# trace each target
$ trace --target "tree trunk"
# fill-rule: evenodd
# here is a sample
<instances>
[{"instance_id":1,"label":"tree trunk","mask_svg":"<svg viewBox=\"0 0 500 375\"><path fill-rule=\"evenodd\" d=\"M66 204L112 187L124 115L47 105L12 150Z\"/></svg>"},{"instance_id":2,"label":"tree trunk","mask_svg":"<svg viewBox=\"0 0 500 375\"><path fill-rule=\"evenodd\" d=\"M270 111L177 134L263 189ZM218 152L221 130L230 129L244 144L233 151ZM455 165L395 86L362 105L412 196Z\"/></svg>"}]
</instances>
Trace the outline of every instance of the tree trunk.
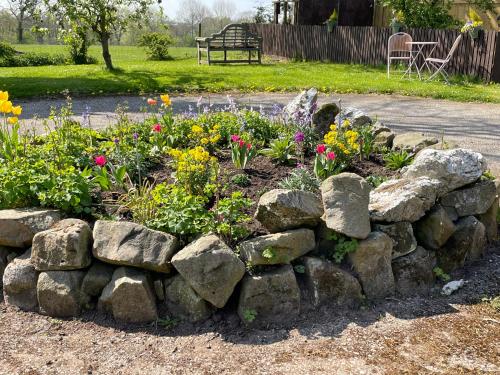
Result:
<instances>
[{"instance_id":1,"label":"tree trunk","mask_svg":"<svg viewBox=\"0 0 500 375\"><path fill-rule=\"evenodd\" d=\"M24 42L24 35L23 37L24 30L23 26L24 20L24 11L21 10L21 11L18 18L17 37L18 43L21 44Z\"/></svg>"},{"instance_id":2,"label":"tree trunk","mask_svg":"<svg viewBox=\"0 0 500 375\"><path fill-rule=\"evenodd\" d=\"M109 51L109 41L110 37L109 34L105 34L101 36L102 55L106 65L107 70L114 70L114 68L112 62L111 55Z\"/></svg>"}]
</instances>

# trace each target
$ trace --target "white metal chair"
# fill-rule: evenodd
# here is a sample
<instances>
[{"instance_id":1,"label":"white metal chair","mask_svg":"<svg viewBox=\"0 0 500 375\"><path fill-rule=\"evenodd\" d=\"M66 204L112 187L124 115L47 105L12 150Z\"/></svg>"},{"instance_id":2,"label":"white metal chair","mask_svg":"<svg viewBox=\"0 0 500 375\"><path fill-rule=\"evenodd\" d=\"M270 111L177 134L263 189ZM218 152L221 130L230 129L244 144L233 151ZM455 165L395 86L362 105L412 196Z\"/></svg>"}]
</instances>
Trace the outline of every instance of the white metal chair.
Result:
<instances>
[{"instance_id":1,"label":"white metal chair","mask_svg":"<svg viewBox=\"0 0 500 375\"><path fill-rule=\"evenodd\" d=\"M442 59L430 57L426 58L426 63L435 70L431 75L428 80L432 80L433 79L440 74L441 74L445 81L449 84L448 78L448 74L445 69L448 64L452 58L460 43L462 39L462 34L460 34L455 41L452 46L446 58Z\"/></svg>"},{"instance_id":2,"label":"white metal chair","mask_svg":"<svg viewBox=\"0 0 500 375\"><path fill-rule=\"evenodd\" d=\"M400 32L390 36L388 42L387 68L387 73L388 79L390 76L390 67L393 60L406 60L410 65L413 57L412 45L410 44L413 40L411 36L406 33ZM397 56L392 54L397 51Z\"/></svg>"}]
</instances>

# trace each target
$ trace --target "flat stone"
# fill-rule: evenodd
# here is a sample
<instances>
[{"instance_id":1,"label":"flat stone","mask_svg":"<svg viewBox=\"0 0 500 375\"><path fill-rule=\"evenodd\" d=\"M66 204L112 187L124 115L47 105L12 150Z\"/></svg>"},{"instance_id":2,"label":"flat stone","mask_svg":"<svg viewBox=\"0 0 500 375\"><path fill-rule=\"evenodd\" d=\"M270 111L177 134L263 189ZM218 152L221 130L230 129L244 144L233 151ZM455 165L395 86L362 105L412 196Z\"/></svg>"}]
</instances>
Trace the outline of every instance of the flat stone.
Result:
<instances>
[{"instance_id":1,"label":"flat stone","mask_svg":"<svg viewBox=\"0 0 500 375\"><path fill-rule=\"evenodd\" d=\"M335 123L336 117L340 112L340 109L336 103L326 103L321 106L318 111L315 112L312 119L312 123L314 128L316 132L321 138L330 131L330 126Z\"/></svg>"},{"instance_id":2,"label":"flat stone","mask_svg":"<svg viewBox=\"0 0 500 375\"><path fill-rule=\"evenodd\" d=\"M303 263L305 271L304 276L307 288L313 299L314 306L330 303L342 307L357 307L362 300L362 293L359 281L352 275L336 266L331 262L320 258L310 257L303 257Z\"/></svg>"},{"instance_id":3,"label":"flat stone","mask_svg":"<svg viewBox=\"0 0 500 375\"><path fill-rule=\"evenodd\" d=\"M149 281L144 273L140 270L132 268L121 267L115 270L111 281L104 289L100 298L99 304L101 308L112 313L114 318L119 321L134 323L147 323L157 320L157 310L155 296Z\"/></svg>"},{"instance_id":4,"label":"flat stone","mask_svg":"<svg viewBox=\"0 0 500 375\"><path fill-rule=\"evenodd\" d=\"M494 182L490 180L484 180L468 187L453 191L445 195L441 199L441 204L447 211L456 212L457 217L463 217L468 216L485 214L492 205L496 198L496 188Z\"/></svg>"},{"instance_id":5,"label":"flat stone","mask_svg":"<svg viewBox=\"0 0 500 375\"><path fill-rule=\"evenodd\" d=\"M377 120L373 125L372 128L372 132L375 136L383 132L392 132L391 128L387 126L383 123L381 121Z\"/></svg>"},{"instance_id":6,"label":"flat stone","mask_svg":"<svg viewBox=\"0 0 500 375\"><path fill-rule=\"evenodd\" d=\"M260 198L255 216L258 221L267 229L272 233L292 229L303 227L313 227L317 225L324 212L322 203L320 198L314 194L310 192L295 190L274 189L266 193Z\"/></svg>"},{"instance_id":7,"label":"flat stone","mask_svg":"<svg viewBox=\"0 0 500 375\"><path fill-rule=\"evenodd\" d=\"M431 136L426 136L420 133L409 132L409 133L397 134L393 141L393 150L403 150L409 152L418 152L423 149L434 144L436 144L440 141L436 138Z\"/></svg>"},{"instance_id":8,"label":"flat stone","mask_svg":"<svg viewBox=\"0 0 500 375\"><path fill-rule=\"evenodd\" d=\"M499 211L499 198L497 197L491 206L486 213L478 216L478 218L485 227L487 238L490 243L494 242L494 241L498 240L498 228L499 224L497 220Z\"/></svg>"},{"instance_id":9,"label":"flat stone","mask_svg":"<svg viewBox=\"0 0 500 375\"><path fill-rule=\"evenodd\" d=\"M449 273L459 268L463 267L466 261L473 261L478 259L483 255L486 245L486 231L484 225L473 216L462 218L456 223L456 230L447 242L444 247L437 252L438 261L438 265L444 272Z\"/></svg>"},{"instance_id":10,"label":"flat stone","mask_svg":"<svg viewBox=\"0 0 500 375\"><path fill-rule=\"evenodd\" d=\"M216 309L199 296L179 274L175 276L165 280L165 301L168 309L174 316L194 322L199 322L207 319Z\"/></svg>"},{"instance_id":11,"label":"flat stone","mask_svg":"<svg viewBox=\"0 0 500 375\"><path fill-rule=\"evenodd\" d=\"M81 220L75 219L65 219L57 223L50 229L38 233L33 237L32 254L32 263L38 271L74 270L88 267L91 263L91 258L90 251L92 244L92 231L87 223Z\"/></svg>"},{"instance_id":12,"label":"flat stone","mask_svg":"<svg viewBox=\"0 0 500 375\"><path fill-rule=\"evenodd\" d=\"M5 269L3 277L3 291L5 302L8 304L16 306L22 310L29 311L34 311L38 309L37 290L37 282L39 273L35 269L31 262L31 249L10 262Z\"/></svg>"},{"instance_id":13,"label":"flat stone","mask_svg":"<svg viewBox=\"0 0 500 375\"><path fill-rule=\"evenodd\" d=\"M352 173L342 173L338 175L330 177L321 184L321 190L323 203L325 212L323 218L328 228L352 238L363 239L367 237L370 232L370 218L368 209L371 187L362 177Z\"/></svg>"},{"instance_id":14,"label":"flat stone","mask_svg":"<svg viewBox=\"0 0 500 375\"><path fill-rule=\"evenodd\" d=\"M382 184L371 193L369 207L371 219L377 222L414 222L422 218L429 209L434 205L439 192L442 187L441 183L437 180L430 179L426 177L420 177L413 179L405 178L397 180L391 180Z\"/></svg>"},{"instance_id":15,"label":"flat stone","mask_svg":"<svg viewBox=\"0 0 500 375\"><path fill-rule=\"evenodd\" d=\"M240 253L243 260L250 265L264 265L287 264L311 251L315 248L315 236L314 231L307 229L298 229L285 232L262 236L243 242L239 246Z\"/></svg>"},{"instance_id":16,"label":"flat stone","mask_svg":"<svg viewBox=\"0 0 500 375\"><path fill-rule=\"evenodd\" d=\"M141 225L129 222L100 221L100 220L95 223L93 234L94 238L93 253L96 258L106 263L141 268L157 272L166 273L170 272L171 268L170 260L178 248L178 241L174 236L161 232L152 230Z\"/></svg>"},{"instance_id":17,"label":"flat stone","mask_svg":"<svg viewBox=\"0 0 500 375\"><path fill-rule=\"evenodd\" d=\"M343 121L348 120L352 128L358 128L367 125L371 125L373 121L367 114L360 110L356 108L352 107L343 107L340 114L337 115L336 122L338 124Z\"/></svg>"},{"instance_id":18,"label":"flat stone","mask_svg":"<svg viewBox=\"0 0 500 375\"><path fill-rule=\"evenodd\" d=\"M433 270L436 265L436 257L434 252L431 252L419 246L415 252L392 261L392 267L395 280L396 290L400 295L407 296L418 294L428 294L435 281L435 276Z\"/></svg>"},{"instance_id":19,"label":"flat stone","mask_svg":"<svg viewBox=\"0 0 500 375\"><path fill-rule=\"evenodd\" d=\"M94 297L100 296L103 290L110 282L112 278L114 272L114 268L107 264L98 261L94 261L92 265L86 274L83 280L82 285L82 292L89 296Z\"/></svg>"},{"instance_id":20,"label":"flat stone","mask_svg":"<svg viewBox=\"0 0 500 375\"><path fill-rule=\"evenodd\" d=\"M58 210L35 209L10 209L6 210L0 210L0 246L4 246L18 248L26 248L31 246L34 235L37 233L48 229L61 219L61 214Z\"/></svg>"},{"instance_id":21,"label":"flat stone","mask_svg":"<svg viewBox=\"0 0 500 375\"><path fill-rule=\"evenodd\" d=\"M411 253L416 250L417 246L417 242L415 238L412 225L408 222L399 222L397 223L384 225L380 224L374 225L374 230L385 233L392 239L393 243L393 251L392 258L395 259L406 255Z\"/></svg>"},{"instance_id":22,"label":"flat stone","mask_svg":"<svg viewBox=\"0 0 500 375\"><path fill-rule=\"evenodd\" d=\"M63 318L78 316L84 303L85 299L81 291L81 285L86 272L82 271L48 271L40 273L37 285L37 296L41 313L52 317Z\"/></svg>"},{"instance_id":23,"label":"flat stone","mask_svg":"<svg viewBox=\"0 0 500 375\"><path fill-rule=\"evenodd\" d=\"M443 246L453 234L457 228L443 207L439 205L437 205L423 218L415 224L415 233L419 243L426 248L434 250L437 250Z\"/></svg>"},{"instance_id":24,"label":"flat stone","mask_svg":"<svg viewBox=\"0 0 500 375\"><path fill-rule=\"evenodd\" d=\"M274 323L285 323L297 317L300 311L300 292L292 266L286 265L259 275L246 275L242 282L241 291L238 306L238 314L240 318L245 324L255 326L263 326Z\"/></svg>"},{"instance_id":25,"label":"flat stone","mask_svg":"<svg viewBox=\"0 0 500 375\"><path fill-rule=\"evenodd\" d=\"M442 194L455 190L478 180L487 169L487 164L485 158L479 153L464 149L440 150L426 149L419 153L412 164L405 171L403 177L408 178L426 177L438 180L442 182Z\"/></svg>"},{"instance_id":26,"label":"flat stone","mask_svg":"<svg viewBox=\"0 0 500 375\"><path fill-rule=\"evenodd\" d=\"M184 248L175 255L172 259L172 264L199 296L219 308L223 308L232 294L235 286L242 278L245 272L245 266L235 253L219 238L216 235L210 234L201 237Z\"/></svg>"},{"instance_id":27,"label":"flat stone","mask_svg":"<svg viewBox=\"0 0 500 375\"><path fill-rule=\"evenodd\" d=\"M391 264L393 243L391 238L383 232L372 232L365 240L359 241L357 250L349 254L349 260L358 276L366 296L370 299L378 299L393 295L395 290L395 284Z\"/></svg>"}]
</instances>

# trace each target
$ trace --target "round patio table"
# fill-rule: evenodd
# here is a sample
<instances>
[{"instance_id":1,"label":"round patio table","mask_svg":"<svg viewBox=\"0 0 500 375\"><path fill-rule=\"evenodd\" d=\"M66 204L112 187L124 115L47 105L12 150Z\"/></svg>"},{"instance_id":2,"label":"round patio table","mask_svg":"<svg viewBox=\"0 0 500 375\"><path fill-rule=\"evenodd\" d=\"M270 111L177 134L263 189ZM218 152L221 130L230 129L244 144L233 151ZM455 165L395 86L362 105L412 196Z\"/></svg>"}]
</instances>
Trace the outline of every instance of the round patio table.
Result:
<instances>
[{"instance_id":1,"label":"round patio table","mask_svg":"<svg viewBox=\"0 0 500 375\"><path fill-rule=\"evenodd\" d=\"M412 46L411 60L408 68L404 74L403 77L407 75L410 76L412 68L413 66L416 69L419 79L422 80L422 76L421 74L422 70L426 67L430 70L430 68L426 60L427 57L432 55L438 44L438 42L423 42L414 41L404 43ZM423 51L426 46L433 46L432 50L431 50L427 56L424 55ZM418 60L421 55L423 62L419 67ZM415 51L413 51L413 46L417 47Z\"/></svg>"}]
</instances>

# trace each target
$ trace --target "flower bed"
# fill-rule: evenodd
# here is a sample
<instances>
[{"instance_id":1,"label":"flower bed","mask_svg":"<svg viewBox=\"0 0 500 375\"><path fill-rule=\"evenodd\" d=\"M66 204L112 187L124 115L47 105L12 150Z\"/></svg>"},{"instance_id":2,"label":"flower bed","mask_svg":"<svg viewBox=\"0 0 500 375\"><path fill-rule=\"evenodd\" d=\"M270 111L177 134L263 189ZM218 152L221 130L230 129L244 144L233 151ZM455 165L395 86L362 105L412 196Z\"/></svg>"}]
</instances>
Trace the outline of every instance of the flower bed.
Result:
<instances>
[{"instance_id":1,"label":"flower bed","mask_svg":"<svg viewBox=\"0 0 500 375\"><path fill-rule=\"evenodd\" d=\"M238 314L245 323L265 324L281 320L284 313L293 318L308 298L301 295L296 279L303 278L312 303L316 305L329 301L342 306L359 305L362 293L371 299L417 291L428 291L437 273L442 276L483 253L487 239L496 238L497 191L481 155L465 150L444 150L445 143L413 134L396 137L389 128L352 108L339 108L332 103L317 109L314 92L303 93L285 108L269 112L239 109L231 99L224 110L213 111L200 100L196 110L174 116L169 95L146 100L144 122L132 123L121 110L118 123L102 131L91 130L87 113L81 123L71 120L71 104L50 116L54 129L43 136L20 135L17 117L22 111L0 92L0 110L5 114L1 132L0 205L0 260L7 266L3 278L5 301L25 309L36 309L51 316L76 316L82 309L98 307L113 314L116 319L134 322L158 319L157 300L164 301L171 316L197 321L207 318L216 308L223 308L237 289L239 294Z\"/></svg>"}]
</instances>

